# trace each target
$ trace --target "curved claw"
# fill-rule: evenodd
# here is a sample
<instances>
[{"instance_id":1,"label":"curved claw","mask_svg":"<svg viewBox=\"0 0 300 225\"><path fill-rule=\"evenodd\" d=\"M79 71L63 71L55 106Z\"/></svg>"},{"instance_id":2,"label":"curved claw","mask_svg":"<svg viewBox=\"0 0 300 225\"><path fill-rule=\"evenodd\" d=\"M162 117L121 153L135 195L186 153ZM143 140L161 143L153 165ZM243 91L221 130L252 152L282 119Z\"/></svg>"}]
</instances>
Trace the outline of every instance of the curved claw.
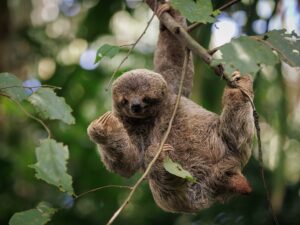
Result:
<instances>
[{"instance_id":1,"label":"curved claw","mask_svg":"<svg viewBox=\"0 0 300 225\"><path fill-rule=\"evenodd\" d=\"M161 5L160 5L157 10L156 13L157 17L161 17L161 15L165 12L169 11L171 8L170 4L169 3L165 3Z\"/></svg>"},{"instance_id":2,"label":"curved claw","mask_svg":"<svg viewBox=\"0 0 300 225\"><path fill-rule=\"evenodd\" d=\"M164 144L163 147L162 151L165 152L175 151L172 145L168 144Z\"/></svg>"},{"instance_id":3,"label":"curved claw","mask_svg":"<svg viewBox=\"0 0 300 225\"><path fill-rule=\"evenodd\" d=\"M112 113L113 112L109 111L104 114L104 115L99 118L97 122L100 123L105 124L107 120L111 117Z\"/></svg>"},{"instance_id":4,"label":"curved claw","mask_svg":"<svg viewBox=\"0 0 300 225\"><path fill-rule=\"evenodd\" d=\"M241 75L239 71L235 71L232 75L231 78L231 82L233 82L238 81L241 77Z\"/></svg>"}]
</instances>

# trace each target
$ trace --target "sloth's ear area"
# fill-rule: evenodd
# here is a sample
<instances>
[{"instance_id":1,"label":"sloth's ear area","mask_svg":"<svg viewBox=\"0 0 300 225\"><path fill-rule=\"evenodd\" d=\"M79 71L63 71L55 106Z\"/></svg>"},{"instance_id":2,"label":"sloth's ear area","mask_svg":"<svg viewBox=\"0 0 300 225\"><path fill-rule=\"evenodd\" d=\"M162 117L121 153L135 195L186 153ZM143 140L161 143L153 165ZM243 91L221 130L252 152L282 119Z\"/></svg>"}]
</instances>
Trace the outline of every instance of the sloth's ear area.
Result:
<instances>
[{"instance_id":1,"label":"sloth's ear area","mask_svg":"<svg viewBox=\"0 0 300 225\"><path fill-rule=\"evenodd\" d=\"M242 194L246 194L246 195L251 193L252 192L252 188L248 180L241 174L235 174L231 176L230 176L228 180L228 186L229 190L233 192Z\"/></svg>"}]
</instances>

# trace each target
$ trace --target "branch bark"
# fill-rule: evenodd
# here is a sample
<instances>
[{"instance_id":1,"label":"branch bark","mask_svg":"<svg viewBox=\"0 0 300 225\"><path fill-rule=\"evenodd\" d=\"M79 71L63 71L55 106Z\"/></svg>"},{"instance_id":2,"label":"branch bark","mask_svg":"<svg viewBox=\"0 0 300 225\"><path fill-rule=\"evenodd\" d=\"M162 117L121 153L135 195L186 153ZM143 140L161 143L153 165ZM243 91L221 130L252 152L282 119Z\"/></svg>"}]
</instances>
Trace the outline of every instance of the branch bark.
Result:
<instances>
[{"instance_id":1,"label":"branch bark","mask_svg":"<svg viewBox=\"0 0 300 225\"><path fill-rule=\"evenodd\" d=\"M224 69L222 65L214 66L211 65L212 57L204 47L194 40L186 30L185 28L184 28L174 20L172 16L167 12L163 12L159 18L159 19L168 30L180 41L189 49L196 55L198 56L214 70L216 74L225 80L229 83L230 83L230 76L225 74L224 73ZM153 11L154 11L156 3L158 8L163 4L154 0L146 0L146 2Z\"/></svg>"}]
</instances>

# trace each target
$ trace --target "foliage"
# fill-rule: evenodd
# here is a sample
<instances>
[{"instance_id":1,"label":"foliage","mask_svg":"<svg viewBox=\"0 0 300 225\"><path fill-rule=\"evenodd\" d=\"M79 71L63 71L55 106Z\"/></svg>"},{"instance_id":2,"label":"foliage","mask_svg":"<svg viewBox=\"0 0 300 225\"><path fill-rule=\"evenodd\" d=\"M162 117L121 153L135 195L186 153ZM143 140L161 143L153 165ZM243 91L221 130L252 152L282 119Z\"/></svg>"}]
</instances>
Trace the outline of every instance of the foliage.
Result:
<instances>
[{"instance_id":1,"label":"foliage","mask_svg":"<svg viewBox=\"0 0 300 225\"><path fill-rule=\"evenodd\" d=\"M180 177L187 180L191 182L196 182L195 178L191 175L189 171L185 170L180 164L173 161L168 157L166 157L163 164L165 169L170 173L178 177Z\"/></svg>"},{"instance_id":2,"label":"foliage","mask_svg":"<svg viewBox=\"0 0 300 225\"><path fill-rule=\"evenodd\" d=\"M69 157L69 152L67 147L62 145L61 143L57 143L54 139L47 139L46 140L42 140L40 146L36 149L36 153L37 163L31 166L36 172L36 177L45 181L50 184L57 186L61 191L66 192L71 195L74 195L72 184L72 178L67 172L66 161Z\"/></svg>"},{"instance_id":3,"label":"foliage","mask_svg":"<svg viewBox=\"0 0 300 225\"><path fill-rule=\"evenodd\" d=\"M35 108L40 114L44 119L59 120L60 120L68 124L72 124L76 123L74 118L71 114L72 110L65 102L64 98L58 97L52 89L46 88L41 88L36 92L31 95L28 99L28 100L31 104L35 106Z\"/></svg>"},{"instance_id":4,"label":"foliage","mask_svg":"<svg viewBox=\"0 0 300 225\"><path fill-rule=\"evenodd\" d=\"M300 67L300 51L299 53L300 45L300 38L294 31L290 34L284 29L282 30L274 30L267 33L263 36L262 41L264 43L269 46L277 52L280 58L291 66L294 67Z\"/></svg>"},{"instance_id":5,"label":"foliage","mask_svg":"<svg viewBox=\"0 0 300 225\"><path fill-rule=\"evenodd\" d=\"M53 216L56 211L56 209L54 209L48 206L48 204L44 202L42 202L35 208L37 209L32 209L22 212L17 213L10 219L9 224L10 225L23 225L24 223L28 225L43 225L50 221L52 216Z\"/></svg>"},{"instance_id":6,"label":"foliage","mask_svg":"<svg viewBox=\"0 0 300 225\"><path fill-rule=\"evenodd\" d=\"M266 65L273 66L278 63L278 58L287 63L291 66L296 67L300 67L300 59L299 50L300 40L298 36L294 32L290 34L286 33L286 30L277 30L271 31L261 36L250 37L244 36L240 37L232 40L231 42L224 45L218 48L222 54L222 59L214 59L211 65L216 65L221 64L225 66L225 70L228 74L232 74L235 70L239 70L243 74L250 74L254 75L261 69L263 64ZM277 51L276 55L273 51Z\"/></svg>"},{"instance_id":7,"label":"foliage","mask_svg":"<svg viewBox=\"0 0 300 225\"><path fill-rule=\"evenodd\" d=\"M215 59L212 63L212 65L216 65L221 64L225 66L225 70L228 74L232 74L234 71L239 70L243 74L256 74L261 68L262 64L274 66L278 61L276 56L271 49L259 42L251 39L250 37L240 37L219 48L222 53L222 59Z\"/></svg>"},{"instance_id":8,"label":"foliage","mask_svg":"<svg viewBox=\"0 0 300 225\"><path fill-rule=\"evenodd\" d=\"M98 63L103 57L107 57L112 58L119 53L120 49L118 46L114 46L107 44L105 44L98 49L95 61L95 63Z\"/></svg>"},{"instance_id":9,"label":"foliage","mask_svg":"<svg viewBox=\"0 0 300 225\"><path fill-rule=\"evenodd\" d=\"M1 93L10 97L18 101L21 101L27 98L28 97L26 94L21 81L15 76L11 74L7 73L0 73L0 95Z\"/></svg>"},{"instance_id":10,"label":"foliage","mask_svg":"<svg viewBox=\"0 0 300 225\"><path fill-rule=\"evenodd\" d=\"M218 11L214 12L213 9L212 3L211 1L203 0L195 0L197 1L189 0L172 0L171 3L174 8L179 10L190 22L194 22L209 23L213 23L215 20L213 16L211 15L217 16L219 12Z\"/></svg>"}]
</instances>

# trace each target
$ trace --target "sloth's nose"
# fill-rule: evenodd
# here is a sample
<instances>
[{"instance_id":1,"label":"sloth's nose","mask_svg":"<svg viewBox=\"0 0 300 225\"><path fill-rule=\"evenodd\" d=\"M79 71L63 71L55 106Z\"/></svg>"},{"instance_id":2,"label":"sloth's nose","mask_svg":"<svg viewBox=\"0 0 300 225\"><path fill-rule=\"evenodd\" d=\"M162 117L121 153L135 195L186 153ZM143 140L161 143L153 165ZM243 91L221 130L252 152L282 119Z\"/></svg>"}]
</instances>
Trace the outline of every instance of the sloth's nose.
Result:
<instances>
[{"instance_id":1,"label":"sloth's nose","mask_svg":"<svg viewBox=\"0 0 300 225\"><path fill-rule=\"evenodd\" d=\"M141 105L138 103L134 103L136 104L132 104L131 107L132 112L137 113L139 113L141 110Z\"/></svg>"}]
</instances>

